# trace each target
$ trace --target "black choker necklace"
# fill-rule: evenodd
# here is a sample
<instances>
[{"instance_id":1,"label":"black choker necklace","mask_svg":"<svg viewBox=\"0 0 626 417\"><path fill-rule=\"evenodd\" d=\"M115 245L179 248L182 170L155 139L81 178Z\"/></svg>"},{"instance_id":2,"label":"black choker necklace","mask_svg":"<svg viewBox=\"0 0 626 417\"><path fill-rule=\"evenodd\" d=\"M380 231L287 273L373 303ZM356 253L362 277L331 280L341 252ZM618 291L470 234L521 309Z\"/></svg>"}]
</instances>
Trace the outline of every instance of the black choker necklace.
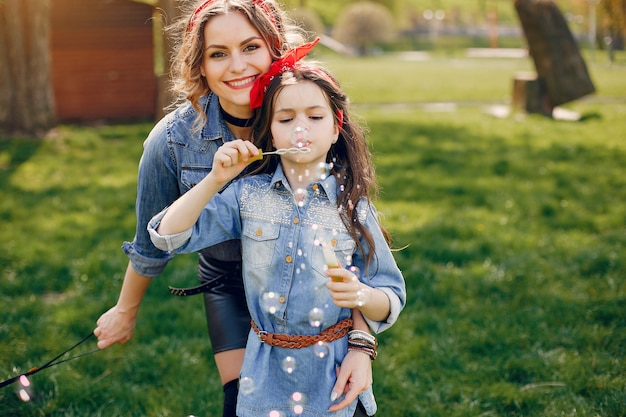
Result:
<instances>
[{"instance_id":1,"label":"black choker necklace","mask_svg":"<svg viewBox=\"0 0 626 417\"><path fill-rule=\"evenodd\" d=\"M220 112L223 119L228 123L234 126L241 127L243 128L248 127L252 125L253 118L245 119L238 118L228 113L223 109L221 105L220 106Z\"/></svg>"}]
</instances>

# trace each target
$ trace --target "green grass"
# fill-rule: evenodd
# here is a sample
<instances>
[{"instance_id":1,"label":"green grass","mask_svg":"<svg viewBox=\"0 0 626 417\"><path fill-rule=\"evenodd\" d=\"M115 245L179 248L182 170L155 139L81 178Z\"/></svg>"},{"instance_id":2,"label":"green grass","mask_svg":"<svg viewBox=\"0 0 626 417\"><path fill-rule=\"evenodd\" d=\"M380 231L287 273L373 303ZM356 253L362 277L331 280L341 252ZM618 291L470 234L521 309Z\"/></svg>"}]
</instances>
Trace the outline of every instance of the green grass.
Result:
<instances>
[{"instance_id":1,"label":"green grass","mask_svg":"<svg viewBox=\"0 0 626 417\"><path fill-rule=\"evenodd\" d=\"M530 67L526 60L444 60L408 63L387 57L346 60L323 56L353 98L354 109L367 124L382 193L377 205L394 237L398 260L407 280L408 304L396 326L380 335L380 357L372 364L380 416L558 416L619 417L626 411L626 205L626 66L623 59L611 67L598 59L589 67L599 93L566 106L584 115L581 122L558 122L538 116L499 119L485 114L483 105L507 103L513 73ZM127 260L119 246L133 235L136 167L150 123L93 127L61 126L43 142L10 137L0 140L0 353L0 380L42 364L92 331L97 317L116 301ZM178 299L167 294L166 285L192 285L195 281L195 257L181 255L149 289L141 310L133 341L46 370L33 376L35 399L22 404L11 386L0 390L0 416L219 416L221 389L207 336L202 303L199 298ZM459 101L456 111L427 111L423 101ZM96 347L92 340L77 350L80 354Z\"/></svg>"}]
</instances>

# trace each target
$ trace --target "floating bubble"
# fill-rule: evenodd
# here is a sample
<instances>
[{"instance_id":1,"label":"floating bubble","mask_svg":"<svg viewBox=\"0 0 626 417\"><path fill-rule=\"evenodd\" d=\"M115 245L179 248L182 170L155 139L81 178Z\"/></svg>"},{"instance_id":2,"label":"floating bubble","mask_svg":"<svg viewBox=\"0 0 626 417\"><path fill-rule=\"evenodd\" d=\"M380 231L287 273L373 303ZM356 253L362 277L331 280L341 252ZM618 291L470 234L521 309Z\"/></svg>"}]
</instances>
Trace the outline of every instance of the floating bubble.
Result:
<instances>
[{"instance_id":1,"label":"floating bubble","mask_svg":"<svg viewBox=\"0 0 626 417\"><path fill-rule=\"evenodd\" d=\"M18 380L18 384L17 393L18 397L24 402L29 402L32 398L32 389L30 380L25 375L21 375Z\"/></svg>"},{"instance_id":2,"label":"floating bubble","mask_svg":"<svg viewBox=\"0 0 626 417\"><path fill-rule=\"evenodd\" d=\"M244 377L239 380L239 392L240 392L244 395L248 395L255 391L255 383L253 379L249 377Z\"/></svg>"},{"instance_id":3,"label":"floating bubble","mask_svg":"<svg viewBox=\"0 0 626 417\"><path fill-rule=\"evenodd\" d=\"M291 374L292 374L295 369L296 365L296 359L290 356L288 356L283 359L282 364L282 368L286 373Z\"/></svg>"},{"instance_id":4,"label":"floating bubble","mask_svg":"<svg viewBox=\"0 0 626 417\"><path fill-rule=\"evenodd\" d=\"M291 397L293 409L294 414L299 415L303 414L304 410L304 406L303 406L305 399L305 398L303 394L299 392L294 392Z\"/></svg>"},{"instance_id":5,"label":"floating bubble","mask_svg":"<svg viewBox=\"0 0 626 417\"><path fill-rule=\"evenodd\" d=\"M296 126L292 131L290 136L290 140L292 145L297 148L302 148L308 145L309 139L308 132L309 132L308 128L304 127Z\"/></svg>"},{"instance_id":6,"label":"floating bubble","mask_svg":"<svg viewBox=\"0 0 626 417\"><path fill-rule=\"evenodd\" d=\"M327 343L322 341L318 341L313 347L313 351L315 355L316 356L321 359L325 358L328 354L329 353L329 349Z\"/></svg>"},{"instance_id":7,"label":"floating bubble","mask_svg":"<svg viewBox=\"0 0 626 417\"><path fill-rule=\"evenodd\" d=\"M281 412L276 410L272 410L268 415L268 417L284 417L284 414Z\"/></svg>"},{"instance_id":8,"label":"floating bubble","mask_svg":"<svg viewBox=\"0 0 626 417\"><path fill-rule=\"evenodd\" d=\"M309 315L309 322L312 327L320 327L323 321L324 317L324 313L322 309L315 307L310 310Z\"/></svg>"},{"instance_id":9,"label":"floating bubble","mask_svg":"<svg viewBox=\"0 0 626 417\"><path fill-rule=\"evenodd\" d=\"M276 313L280 304L280 299L279 295L273 292L267 292L263 294L262 299L263 308L268 312L272 314Z\"/></svg>"},{"instance_id":10,"label":"floating bubble","mask_svg":"<svg viewBox=\"0 0 626 417\"><path fill-rule=\"evenodd\" d=\"M355 301L358 307L362 307L363 306L369 302L371 298L371 293L369 289L370 288L365 288L358 291L357 292Z\"/></svg>"},{"instance_id":11,"label":"floating bubble","mask_svg":"<svg viewBox=\"0 0 626 417\"><path fill-rule=\"evenodd\" d=\"M359 267L352 265L348 268L351 273L359 279L361 276L361 272L359 268Z\"/></svg>"},{"instance_id":12,"label":"floating bubble","mask_svg":"<svg viewBox=\"0 0 626 417\"><path fill-rule=\"evenodd\" d=\"M333 165L328 163L322 162L317 167L317 177L321 180L323 180L327 178L330 174Z\"/></svg>"},{"instance_id":13,"label":"floating bubble","mask_svg":"<svg viewBox=\"0 0 626 417\"><path fill-rule=\"evenodd\" d=\"M303 207L305 204L307 196L307 192L305 189L299 188L295 191L294 198L294 199L296 203L299 207Z\"/></svg>"}]
</instances>

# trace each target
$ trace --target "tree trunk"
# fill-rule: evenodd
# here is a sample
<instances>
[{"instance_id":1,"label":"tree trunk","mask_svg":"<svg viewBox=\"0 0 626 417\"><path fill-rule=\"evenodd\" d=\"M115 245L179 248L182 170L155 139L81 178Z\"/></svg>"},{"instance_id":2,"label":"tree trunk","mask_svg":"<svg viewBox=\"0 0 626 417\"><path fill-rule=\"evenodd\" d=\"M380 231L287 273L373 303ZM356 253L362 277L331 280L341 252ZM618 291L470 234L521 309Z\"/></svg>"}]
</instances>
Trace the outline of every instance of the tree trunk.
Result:
<instances>
[{"instance_id":1,"label":"tree trunk","mask_svg":"<svg viewBox=\"0 0 626 417\"><path fill-rule=\"evenodd\" d=\"M554 2L550 0L515 0L515 6L528 44L529 52L534 62L538 77L543 102L547 103L550 109L594 92L595 88L591 80L585 63L579 51L578 46L568 27L565 19Z\"/></svg>"},{"instance_id":2,"label":"tree trunk","mask_svg":"<svg viewBox=\"0 0 626 417\"><path fill-rule=\"evenodd\" d=\"M50 0L1 0L0 5L0 129L9 134L19 134L31 136L41 136L55 124L54 102L51 81L49 40L50 36Z\"/></svg>"},{"instance_id":3,"label":"tree trunk","mask_svg":"<svg viewBox=\"0 0 626 417\"><path fill-rule=\"evenodd\" d=\"M170 76L171 66L171 59L173 52L173 48L172 39L164 31L165 27L171 24L179 18L180 13L180 9L174 1L170 0L158 0L155 19L153 23L157 28L155 36L160 38L155 40L155 46L158 42L157 52L160 56L154 58L162 63L156 66L162 68L162 72L156 74L158 86L157 89L157 107L155 113L157 120L161 118L172 109L171 106L176 100L176 96L172 93Z\"/></svg>"}]
</instances>

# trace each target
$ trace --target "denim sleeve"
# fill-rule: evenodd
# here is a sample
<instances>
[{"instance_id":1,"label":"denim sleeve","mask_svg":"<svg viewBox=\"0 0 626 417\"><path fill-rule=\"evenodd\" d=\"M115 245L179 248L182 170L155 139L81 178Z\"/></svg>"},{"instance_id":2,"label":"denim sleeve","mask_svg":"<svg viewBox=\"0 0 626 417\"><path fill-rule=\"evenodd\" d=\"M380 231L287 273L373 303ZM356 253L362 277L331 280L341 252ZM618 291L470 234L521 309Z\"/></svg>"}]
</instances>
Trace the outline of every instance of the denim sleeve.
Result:
<instances>
[{"instance_id":1,"label":"denim sleeve","mask_svg":"<svg viewBox=\"0 0 626 417\"><path fill-rule=\"evenodd\" d=\"M406 288L404 279L402 273L398 267L391 251L385 239L379 224L376 209L371 205L366 208L367 204L363 204L364 210L367 210L366 218L364 224L373 236L376 252L371 265L366 269L369 275L361 280L368 285L384 292L389 299L390 305L390 313L386 320L382 322L373 321L365 317L366 321L374 333L379 333L391 327L396 321L399 315L406 303ZM356 254L360 257L358 249ZM365 248L369 249L364 242Z\"/></svg>"},{"instance_id":2,"label":"denim sleeve","mask_svg":"<svg viewBox=\"0 0 626 417\"><path fill-rule=\"evenodd\" d=\"M154 245L160 249L169 252L173 252L188 242L192 234L192 227L180 233L168 235L160 235L157 231L159 224L166 213L168 209L166 209L154 216L148 224L147 230Z\"/></svg>"},{"instance_id":3,"label":"denim sleeve","mask_svg":"<svg viewBox=\"0 0 626 417\"><path fill-rule=\"evenodd\" d=\"M139 164L136 206L136 230L134 240L123 244L123 250L129 258L132 266L139 274L150 277L154 277L160 274L173 256L169 253L154 247L147 230L147 224L152 217L174 201L180 196L177 169L172 158L167 142L167 123L169 119L166 115L153 129L144 143L144 151Z\"/></svg>"},{"instance_id":4,"label":"denim sleeve","mask_svg":"<svg viewBox=\"0 0 626 417\"><path fill-rule=\"evenodd\" d=\"M147 229L150 238L154 245L161 250L171 253L180 254L196 252L208 247L227 241L240 238L242 229L237 196L239 183L235 182L220 194L215 195L204 208L195 224L187 230L175 234L163 235L159 234L157 230L168 208L161 211L148 222Z\"/></svg>"}]
</instances>

